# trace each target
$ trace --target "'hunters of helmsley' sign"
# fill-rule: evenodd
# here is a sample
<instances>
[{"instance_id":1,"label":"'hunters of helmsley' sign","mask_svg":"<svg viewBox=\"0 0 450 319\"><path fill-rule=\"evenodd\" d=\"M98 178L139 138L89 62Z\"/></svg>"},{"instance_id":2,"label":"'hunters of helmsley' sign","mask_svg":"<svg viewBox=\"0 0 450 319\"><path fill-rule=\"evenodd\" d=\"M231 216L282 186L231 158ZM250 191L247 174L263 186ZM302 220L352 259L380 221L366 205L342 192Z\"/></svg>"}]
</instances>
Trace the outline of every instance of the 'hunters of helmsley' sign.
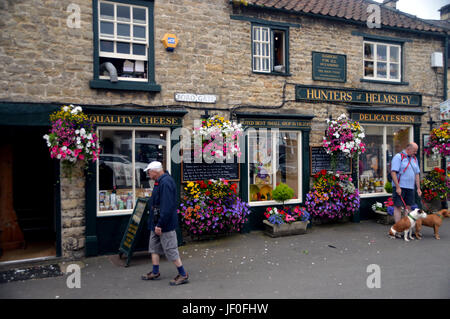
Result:
<instances>
[{"instance_id":1,"label":"'hunters of helmsley' sign","mask_svg":"<svg viewBox=\"0 0 450 319\"><path fill-rule=\"evenodd\" d=\"M316 86L312 86L296 85L296 101L309 101L332 102L351 103L385 105L417 106L421 106L422 102L421 95L412 93L396 93L364 90L340 88L331 88Z\"/></svg>"}]
</instances>

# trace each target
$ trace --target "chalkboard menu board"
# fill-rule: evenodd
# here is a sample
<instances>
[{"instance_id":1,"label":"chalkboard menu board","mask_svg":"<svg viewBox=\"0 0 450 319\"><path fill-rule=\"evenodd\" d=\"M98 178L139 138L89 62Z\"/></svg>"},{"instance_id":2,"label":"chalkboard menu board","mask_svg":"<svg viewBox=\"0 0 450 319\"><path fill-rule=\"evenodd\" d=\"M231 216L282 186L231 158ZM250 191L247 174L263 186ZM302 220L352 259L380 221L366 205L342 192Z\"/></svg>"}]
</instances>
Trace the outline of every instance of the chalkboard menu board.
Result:
<instances>
[{"instance_id":1,"label":"chalkboard menu board","mask_svg":"<svg viewBox=\"0 0 450 319\"><path fill-rule=\"evenodd\" d=\"M217 179L221 178L232 181L238 181L240 178L240 166L238 162L232 163L188 163L182 162L182 182L202 180Z\"/></svg>"},{"instance_id":2,"label":"chalkboard menu board","mask_svg":"<svg viewBox=\"0 0 450 319\"><path fill-rule=\"evenodd\" d=\"M126 267L128 267L133 251L135 244L137 238L143 225L147 219L147 213L146 215L147 207L147 199L142 198L138 198L135 207L131 216L127 227L120 245L119 252L119 257L121 258L123 254L126 254L128 258L127 257Z\"/></svg>"},{"instance_id":3,"label":"chalkboard menu board","mask_svg":"<svg viewBox=\"0 0 450 319\"><path fill-rule=\"evenodd\" d=\"M324 169L328 171L332 169L331 166L331 156L327 153L323 147L319 147L311 146L310 149L310 160L311 176L319 172ZM336 171L340 171L347 174L351 173L351 159L346 158L343 154L338 157L337 162L337 166Z\"/></svg>"}]
</instances>

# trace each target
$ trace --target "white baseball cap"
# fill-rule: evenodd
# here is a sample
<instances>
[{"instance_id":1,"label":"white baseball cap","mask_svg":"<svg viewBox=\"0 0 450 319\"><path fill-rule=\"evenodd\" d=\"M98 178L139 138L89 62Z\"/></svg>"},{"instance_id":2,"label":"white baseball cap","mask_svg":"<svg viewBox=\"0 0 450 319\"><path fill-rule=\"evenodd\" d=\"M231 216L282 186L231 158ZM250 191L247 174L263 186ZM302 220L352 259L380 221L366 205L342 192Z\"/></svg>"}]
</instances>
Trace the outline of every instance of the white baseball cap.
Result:
<instances>
[{"instance_id":1,"label":"white baseball cap","mask_svg":"<svg viewBox=\"0 0 450 319\"><path fill-rule=\"evenodd\" d=\"M144 170L145 173L148 170L158 170L162 169L162 165L161 162L157 161L152 161L154 162L149 163L147 167Z\"/></svg>"}]
</instances>

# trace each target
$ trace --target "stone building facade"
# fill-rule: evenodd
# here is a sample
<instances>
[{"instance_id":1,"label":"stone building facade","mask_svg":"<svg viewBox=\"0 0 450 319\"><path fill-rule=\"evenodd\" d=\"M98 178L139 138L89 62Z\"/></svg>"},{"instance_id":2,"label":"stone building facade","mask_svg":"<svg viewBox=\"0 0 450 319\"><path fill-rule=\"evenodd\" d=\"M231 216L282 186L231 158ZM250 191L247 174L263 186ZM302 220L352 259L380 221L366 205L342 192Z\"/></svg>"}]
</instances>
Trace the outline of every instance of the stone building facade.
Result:
<instances>
[{"instance_id":1,"label":"stone building facade","mask_svg":"<svg viewBox=\"0 0 450 319\"><path fill-rule=\"evenodd\" d=\"M47 115L60 105L74 104L111 113L129 110L128 115L139 109L140 115L182 112L182 127L192 127L194 120L208 112L235 118L241 113L274 116L278 114L297 114L310 116L310 130L303 131L311 145L320 145L328 117L336 118L343 113L351 115L349 108L356 106L340 101L299 101L296 96L296 85L402 94L413 93L421 97L421 104L416 107L402 107L398 105L361 105L382 112L382 108L390 109L396 115L406 108L406 114L419 115L415 139L421 145L422 135L429 131L429 110L434 120L438 118L437 105L448 98L449 90L445 91L447 68L431 68L430 57L435 52L441 52L447 57L448 32L444 29L381 5L381 28L368 28L367 23L367 6L371 3L360 0L348 1L347 8L333 1L252 1L243 2L224 0L209 1L195 0L145 1L119 0L115 1L67 0L20 0L0 2L0 101L6 113L13 117L15 106L20 106L21 112L29 112L47 110ZM97 41L98 7L101 2L151 7L149 14L149 54L155 57L146 66L153 71L153 78L150 89L134 88L130 85L121 89L111 89L109 82L103 89L97 86L95 79ZM95 211L88 213L86 176L79 167L71 179L60 173L60 193L58 233L61 257L73 258L109 252L110 248L100 248L108 238L100 239L99 231L119 233L130 214L121 215L121 221L113 221L114 216L98 217ZM398 44L401 48L401 81L378 81L364 80L364 41ZM287 72L254 72L252 66L253 50L252 26L261 26L281 31L287 42L282 46ZM312 52L336 54L346 56L346 82L336 82L313 80ZM217 99L216 104L210 104L175 101L175 93L213 94ZM175 34L179 43L173 51L166 51L161 40L165 34ZM106 222L113 226L100 226Z\"/></svg>"}]
</instances>

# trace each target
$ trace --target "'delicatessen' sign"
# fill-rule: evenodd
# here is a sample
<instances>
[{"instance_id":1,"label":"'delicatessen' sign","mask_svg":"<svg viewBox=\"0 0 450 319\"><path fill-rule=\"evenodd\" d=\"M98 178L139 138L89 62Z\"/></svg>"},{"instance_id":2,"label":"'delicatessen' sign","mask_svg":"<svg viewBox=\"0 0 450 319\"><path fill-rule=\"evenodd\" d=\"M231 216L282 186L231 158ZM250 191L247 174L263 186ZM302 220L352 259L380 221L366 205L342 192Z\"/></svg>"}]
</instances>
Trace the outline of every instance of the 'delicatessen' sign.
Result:
<instances>
[{"instance_id":1,"label":"'delicatessen' sign","mask_svg":"<svg viewBox=\"0 0 450 319\"><path fill-rule=\"evenodd\" d=\"M397 93L374 91L339 88L332 88L313 86L296 85L296 101L303 101L333 102L350 103L369 104L373 105L376 104L383 105L422 106L422 99L420 94L408 93Z\"/></svg>"}]
</instances>

